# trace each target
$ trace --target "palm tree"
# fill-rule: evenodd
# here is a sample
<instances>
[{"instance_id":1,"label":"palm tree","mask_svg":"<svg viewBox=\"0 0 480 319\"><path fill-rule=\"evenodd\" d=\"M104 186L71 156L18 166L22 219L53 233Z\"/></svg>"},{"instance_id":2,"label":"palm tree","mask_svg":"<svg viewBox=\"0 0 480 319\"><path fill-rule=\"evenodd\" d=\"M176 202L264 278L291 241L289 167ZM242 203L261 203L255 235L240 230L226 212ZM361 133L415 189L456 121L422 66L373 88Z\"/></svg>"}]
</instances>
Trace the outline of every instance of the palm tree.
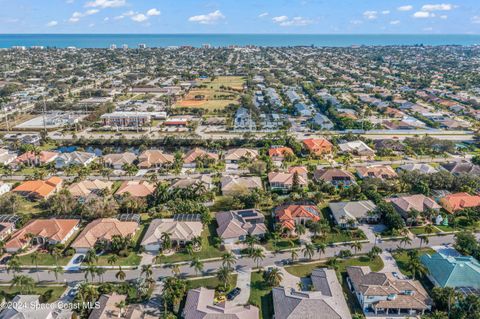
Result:
<instances>
[{"instance_id":1,"label":"palm tree","mask_svg":"<svg viewBox=\"0 0 480 319\"><path fill-rule=\"evenodd\" d=\"M153 272L152 265L148 264L149 265L142 265L141 268L141 275L145 275L145 279L151 278L153 274Z\"/></svg>"},{"instance_id":2,"label":"palm tree","mask_svg":"<svg viewBox=\"0 0 480 319\"><path fill-rule=\"evenodd\" d=\"M275 252L277 252L277 245L280 238L280 234L277 232L279 231L275 231L271 233L271 238L273 247Z\"/></svg>"},{"instance_id":3,"label":"palm tree","mask_svg":"<svg viewBox=\"0 0 480 319\"><path fill-rule=\"evenodd\" d=\"M91 264L89 264L84 270L85 274L85 278L88 283L88 276L90 275L91 278L93 282L97 272L97 267L95 265Z\"/></svg>"},{"instance_id":4,"label":"palm tree","mask_svg":"<svg viewBox=\"0 0 480 319\"><path fill-rule=\"evenodd\" d=\"M406 269L411 272L413 278L415 281L416 275L424 276L428 273L428 269L422 264L420 260L418 251L416 250L411 250L407 252L407 254L409 258L407 262Z\"/></svg>"},{"instance_id":5,"label":"palm tree","mask_svg":"<svg viewBox=\"0 0 480 319\"><path fill-rule=\"evenodd\" d=\"M12 280L11 285L11 287L18 287L20 292L26 292L27 294L32 293L33 289L35 286L35 282L31 277L24 275L15 275Z\"/></svg>"},{"instance_id":6,"label":"palm tree","mask_svg":"<svg viewBox=\"0 0 480 319\"><path fill-rule=\"evenodd\" d=\"M260 248L256 248L255 250L254 248L251 254L251 257L256 264L258 269L259 267L259 262L263 260L265 256L262 249Z\"/></svg>"},{"instance_id":7,"label":"palm tree","mask_svg":"<svg viewBox=\"0 0 480 319\"><path fill-rule=\"evenodd\" d=\"M412 241L408 235L405 236L400 239L400 244L403 244L404 245L404 249L407 245L411 245Z\"/></svg>"},{"instance_id":8,"label":"palm tree","mask_svg":"<svg viewBox=\"0 0 480 319\"><path fill-rule=\"evenodd\" d=\"M352 248L354 250L355 254L360 250L362 249L362 245L361 242L357 241L350 243L350 248Z\"/></svg>"},{"instance_id":9,"label":"palm tree","mask_svg":"<svg viewBox=\"0 0 480 319\"><path fill-rule=\"evenodd\" d=\"M194 246L190 243L186 245L185 248L185 249L189 256L193 256L194 252L193 247Z\"/></svg>"},{"instance_id":10,"label":"palm tree","mask_svg":"<svg viewBox=\"0 0 480 319\"><path fill-rule=\"evenodd\" d=\"M246 236L245 242L247 243L248 249L250 253L253 251L255 244L257 244L259 242L257 237L249 235Z\"/></svg>"},{"instance_id":11,"label":"palm tree","mask_svg":"<svg viewBox=\"0 0 480 319\"><path fill-rule=\"evenodd\" d=\"M298 256L298 253L296 249L292 249L291 252L291 261L293 264Z\"/></svg>"},{"instance_id":12,"label":"palm tree","mask_svg":"<svg viewBox=\"0 0 480 319\"><path fill-rule=\"evenodd\" d=\"M424 230L427 235L428 235L434 232L435 230L435 229L432 224L427 224L426 226L425 224Z\"/></svg>"},{"instance_id":13,"label":"palm tree","mask_svg":"<svg viewBox=\"0 0 480 319\"><path fill-rule=\"evenodd\" d=\"M119 266L119 270L115 275L116 279L121 280L119 281L124 281L126 277L126 273L122 270L121 266Z\"/></svg>"},{"instance_id":14,"label":"palm tree","mask_svg":"<svg viewBox=\"0 0 480 319\"><path fill-rule=\"evenodd\" d=\"M78 295L80 299L83 303L90 302L94 302L98 299L99 294L96 287L90 284L86 283L81 283L80 286L78 290Z\"/></svg>"},{"instance_id":15,"label":"palm tree","mask_svg":"<svg viewBox=\"0 0 480 319\"><path fill-rule=\"evenodd\" d=\"M225 266L222 266L218 269L217 273L217 277L220 282L224 283L224 287L225 289L230 282L230 273L231 269L230 268Z\"/></svg>"},{"instance_id":16,"label":"palm tree","mask_svg":"<svg viewBox=\"0 0 480 319\"><path fill-rule=\"evenodd\" d=\"M424 243L428 245L429 241L429 240L428 236L419 236L420 241L420 245L419 248L421 248Z\"/></svg>"},{"instance_id":17,"label":"palm tree","mask_svg":"<svg viewBox=\"0 0 480 319\"><path fill-rule=\"evenodd\" d=\"M327 261L327 265L331 268L335 270L335 271L338 270L339 266L338 257L335 256L331 258Z\"/></svg>"},{"instance_id":18,"label":"palm tree","mask_svg":"<svg viewBox=\"0 0 480 319\"><path fill-rule=\"evenodd\" d=\"M180 274L180 269L178 264L173 264L171 267L172 274L176 277L178 277Z\"/></svg>"},{"instance_id":19,"label":"palm tree","mask_svg":"<svg viewBox=\"0 0 480 319\"><path fill-rule=\"evenodd\" d=\"M321 254L325 254L326 248L327 247L325 243L319 243L315 245L317 253L319 254L319 259L321 259Z\"/></svg>"},{"instance_id":20,"label":"palm tree","mask_svg":"<svg viewBox=\"0 0 480 319\"><path fill-rule=\"evenodd\" d=\"M101 281L102 283L103 281L103 275L105 274L106 270L105 268L97 267L96 271L96 275L99 276L99 277Z\"/></svg>"},{"instance_id":21,"label":"palm tree","mask_svg":"<svg viewBox=\"0 0 480 319\"><path fill-rule=\"evenodd\" d=\"M63 274L64 272L64 270L62 266L57 266L47 272L50 272L48 273L53 272L56 280L58 283L58 276L59 274Z\"/></svg>"},{"instance_id":22,"label":"palm tree","mask_svg":"<svg viewBox=\"0 0 480 319\"><path fill-rule=\"evenodd\" d=\"M199 271L201 273L203 270L204 266L203 262L200 261L198 257L196 257L191 261L190 265L194 270L196 275L198 275Z\"/></svg>"},{"instance_id":23,"label":"palm tree","mask_svg":"<svg viewBox=\"0 0 480 319\"><path fill-rule=\"evenodd\" d=\"M117 261L118 260L118 256L114 254L112 254L108 257L107 262L107 263L113 266Z\"/></svg>"},{"instance_id":24,"label":"palm tree","mask_svg":"<svg viewBox=\"0 0 480 319\"><path fill-rule=\"evenodd\" d=\"M195 249L195 250L199 251L202 247L203 242L202 241L202 237L198 236L195 237L191 239L193 240L191 242L192 244Z\"/></svg>"},{"instance_id":25,"label":"palm tree","mask_svg":"<svg viewBox=\"0 0 480 319\"><path fill-rule=\"evenodd\" d=\"M164 232L163 234L162 232L160 239L162 242L162 248L164 251L169 252L172 247L171 236L169 233Z\"/></svg>"},{"instance_id":26,"label":"palm tree","mask_svg":"<svg viewBox=\"0 0 480 319\"><path fill-rule=\"evenodd\" d=\"M85 262L89 264L93 263L94 261L97 262L98 262L98 257L94 248L90 248L85 255Z\"/></svg>"},{"instance_id":27,"label":"palm tree","mask_svg":"<svg viewBox=\"0 0 480 319\"><path fill-rule=\"evenodd\" d=\"M311 260L314 254L315 250L315 249L313 244L305 244L305 246L302 251L304 255L304 257L309 258L307 259Z\"/></svg>"},{"instance_id":28,"label":"palm tree","mask_svg":"<svg viewBox=\"0 0 480 319\"><path fill-rule=\"evenodd\" d=\"M37 281L39 281L38 266L39 253L40 252L36 251L32 253L30 257L32 262L35 266L35 271L37 274Z\"/></svg>"},{"instance_id":29,"label":"palm tree","mask_svg":"<svg viewBox=\"0 0 480 319\"><path fill-rule=\"evenodd\" d=\"M11 270L14 274L20 272L21 268L21 265L16 255L14 255L7 263L7 273L10 273Z\"/></svg>"},{"instance_id":30,"label":"palm tree","mask_svg":"<svg viewBox=\"0 0 480 319\"><path fill-rule=\"evenodd\" d=\"M184 297L185 293L187 289L187 285L185 281L174 277L168 277L164 282L163 295L164 307L167 311L169 303L175 307L179 304Z\"/></svg>"},{"instance_id":31,"label":"palm tree","mask_svg":"<svg viewBox=\"0 0 480 319\"><path fill-rule=\"evenodd\" d=\"M376 257L380 254L382 253L382 249L381 248L377 246L373 246L369 253L368 254L370 258L370 259L374 259Z\"/></svg>"},{"instance_id":32,"label":"palm tree","mask_svg":"<svg viewBox=\"0 0 480 319\"><path fill-rule=\"evenodd\" d=\"M304 225L300 224L296 224L295 227L295 231L298 236L301 236L305 234L306 233L306 229Z\"/></svg>"},{"instance_id":33,"label":"palm tree","mask_svg":"<svg viewBox=\"0 0 480 319\"><path fill-rule=\"evenodd\" d=\"M119 302L114 305L119 309L119 317L122 317L123 315L124 310L126 307L126 302L123 300Z\"/></svg>"},{"instance_id":34,"label":"palm tree","mask_svg":"<svg viewBox=\"0 0 480 319\"><path fill-rule=\"evenodd\" d=\"M266 280L268 284L272 287L274 287L279 286L283 278L283 274L281 273L280 269L276 268L274 268L272 269L266 273Z\"/></svg>"},{"instance_id":35,"label":"palm tree","mask_svg":"<svg viewBox=\"0 0 480 319\"><path fill-rule=\"evenodd\" d=\"M235 255L230 252L228 252L222 255L222 266L225 266L229 268L229 269L233 269L233 267L236 263L236 259Z\"/></svg>"}]
</instances>

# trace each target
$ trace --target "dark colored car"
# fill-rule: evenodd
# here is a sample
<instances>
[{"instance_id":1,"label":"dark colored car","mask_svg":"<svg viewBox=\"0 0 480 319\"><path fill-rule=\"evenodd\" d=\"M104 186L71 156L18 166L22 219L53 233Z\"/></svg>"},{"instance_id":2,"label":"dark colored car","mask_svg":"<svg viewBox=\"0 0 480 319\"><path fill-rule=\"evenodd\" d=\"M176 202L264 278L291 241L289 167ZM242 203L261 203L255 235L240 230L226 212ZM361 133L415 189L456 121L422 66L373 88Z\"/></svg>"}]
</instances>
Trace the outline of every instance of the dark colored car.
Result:
<instances>
[{"instance_id":1,"label":"dark colored car","mask_svg":"<svg viewBox=\"0 0 480 319\"><path fill-rule=\"evenodd\" d=\"M79 256L75 259L73 263L75 264L79 264L83 262L84 258L84 255L81 255Z\"/></svg>"},{"instance_id":2,"label":"dark colored car","mask_svg":"<svg viewBox=\"0 0 480 319\"><path fill-rule=\"evenodd\" d=\"M237 287L227 294L227 300L232 300L240 294L241 290L241 289Z\"/></svg>"},{"instance_id":3,"label":"dark colored car","mask_svg":"<svg viewBox=\"0 0 480 319\"><path fill-rule=\"evenodd\" d=\"M0 264L4 265L8 263L7 262L13 257L9 256L6 256L0 260Z\"/></svg>"}]
</instances>

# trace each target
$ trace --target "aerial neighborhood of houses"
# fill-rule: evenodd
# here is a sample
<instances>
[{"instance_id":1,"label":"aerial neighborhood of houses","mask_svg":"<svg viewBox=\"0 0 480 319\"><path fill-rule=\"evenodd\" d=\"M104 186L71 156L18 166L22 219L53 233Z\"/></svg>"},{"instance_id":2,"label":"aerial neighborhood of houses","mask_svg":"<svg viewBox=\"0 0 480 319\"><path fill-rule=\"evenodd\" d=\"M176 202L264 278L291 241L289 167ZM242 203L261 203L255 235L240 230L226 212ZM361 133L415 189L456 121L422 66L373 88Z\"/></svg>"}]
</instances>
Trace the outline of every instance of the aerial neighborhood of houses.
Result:
<instances>
[{"instance_id":1,"label":"aerial neighborhood of houses","mask_svg":"<svg viewBox=\"0 0 480 319\"><path fill-rule=\"evenodd\" d=\"M479 142L480 86L478 79L480 47L437 46L321 48L315 47L187 47L133 49L17 48L0 50L0 272L0 302L0 318L179 318L312 319L405 318L480 319L480 243L480 146Z\"/></svg>"}]
</instances>

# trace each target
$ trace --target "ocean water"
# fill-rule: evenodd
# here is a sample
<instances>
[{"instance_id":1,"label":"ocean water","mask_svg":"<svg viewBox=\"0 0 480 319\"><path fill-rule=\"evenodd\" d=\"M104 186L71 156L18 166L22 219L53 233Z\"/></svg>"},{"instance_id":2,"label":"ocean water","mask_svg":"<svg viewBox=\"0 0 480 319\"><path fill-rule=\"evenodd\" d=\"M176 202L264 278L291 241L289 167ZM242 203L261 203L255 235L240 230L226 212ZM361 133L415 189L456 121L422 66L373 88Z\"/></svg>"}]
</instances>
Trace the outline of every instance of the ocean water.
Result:
<instances>
[{"instance_id":1,"label":"ocean water","mask_svg":"<svg viewBox=\"0 0 480 319\"><path fill-rule=\"evenodd\" d=\"M480 45L480 35L346 35L324 35L302 34L0 34L0 48L10 48L14 46L39 46L63 48L71 46L79 48L107 48L114 44L120 47L125 43L131 48L136 48L140 44L145 44L149 47L190 46L200 47L204 44L209 44L216 47L223 47L231 45L243 46L248 45L277 47L290 46L311 46L347 47L354 45L382 46L403 45L426 45L430 46L447 45L460 45L465 46Z\"/></svg>"}]
</instances>

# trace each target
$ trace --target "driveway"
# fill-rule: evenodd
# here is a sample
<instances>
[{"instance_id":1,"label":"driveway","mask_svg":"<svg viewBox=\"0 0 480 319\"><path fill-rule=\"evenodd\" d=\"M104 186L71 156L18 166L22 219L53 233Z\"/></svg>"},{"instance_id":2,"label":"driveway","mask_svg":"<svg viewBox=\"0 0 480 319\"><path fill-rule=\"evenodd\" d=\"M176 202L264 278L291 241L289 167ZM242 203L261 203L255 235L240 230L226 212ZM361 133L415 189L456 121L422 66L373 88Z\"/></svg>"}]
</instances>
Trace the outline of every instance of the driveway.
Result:
<instances>
[{"instance_id":1,"label":"driveway","mask_svg":"<svg viewBox=\"0 0 480 319\"><path fill-rule=\"evenodd\" d=\"M157 256L150 252L145 252L141 254L142 259L141 259L139 267L141 267L143 265L153 264L153 260Z\"/></svg>"},{"instance_id":2,"label":"driveway","mask_svg":"<svg viewBox=\"0 0 480 319\"><path fill-rule=\"evenodd\" d=\"M241 289L241 291L239 295L234 299L234 302L239 305L243 305L248 304L249 296L250 298L251 282L251 269L246 267L238 267L237 270L237 287Z\"/></svg>"},{"instance_id":3,"label":"driveway","mask_svg":"<svg viewBox=\"0 0 480 319\"><path fill-rule=\"evenodd\" d=\"M385 225L381 224L362 224L358 226L359 229L363 231L370 243L375 243L376 238L375 234L377 233L381 233L386 227Z\"/></svg>"},{"instance_id":4,"label":"driveway","mask_svg":"<svg viewBox=\"0 0 480 319\"><path fill-rule=\"evenodd\" d=\"M81 263L75 264L74 262L77 258L81 256L85 256L85 254L81 253L77 253L75 254L74 254L66 266L64 266L64 270L67 271L77 270L81 268L80 267Z\"/></svg>"},{"instance_id":5,"label":"driveway","mask_svg":"<svg viewBox=\"0 0 480 319\"><path fill-rule=\"evenodd\" d=\"M457 250L450 245L440 245L438 246L432 246L431 248L435 250L436 252L446 256L453 257L458 257L462 256Z\"/></svg>"},{"instance_id":6,"label":"driveway","mask_svg":"<svg viewBox=\"0 0 480 319\"><path fill-rule=\"evenodd\" d=\"M391 253L385 251L380 254L380 256L384 264L384 268L379 272L384 273L397 273L398 278L401 279L405 279L405 277L401 272L395 260L391 254Z\"/></svg>"}]
</instances>

